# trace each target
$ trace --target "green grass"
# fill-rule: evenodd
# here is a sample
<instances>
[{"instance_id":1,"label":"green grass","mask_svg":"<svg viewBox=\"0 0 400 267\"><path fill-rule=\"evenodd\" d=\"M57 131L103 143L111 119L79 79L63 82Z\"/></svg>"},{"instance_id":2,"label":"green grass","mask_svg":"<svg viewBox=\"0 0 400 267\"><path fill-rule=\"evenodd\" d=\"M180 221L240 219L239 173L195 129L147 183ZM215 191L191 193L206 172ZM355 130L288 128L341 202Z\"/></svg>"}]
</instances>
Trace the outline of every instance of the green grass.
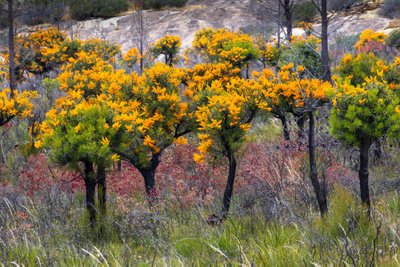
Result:
<instances>
[{"instance_id":1,"label":"green grass","mask_svg":"<svg viewBox=\"0 0 400 267\"><path fill-rule=\"evenodd\" d=\"M398 265L397 248L400 244L398 225L400 209L399 198L396 193L389 193L376 200L372 219L368 219L352 194L342 188L336 188L330 196L330 213L322 220L315 211L310 211L305 218L288 224L278 220L273 221L267 220L264 214L256 210L251 215L239 216L235 212L220 226L208 226L203 219L212 211L206 207L183 211L164 209L150 212L142 209L130 220L128 215L119 212L115 203L111 203L108 217L103 220L103 231L88 228L84 210L76 199L72 199L64 222L55 214L50 216L48 209L33 202L28 203L25 207L13 206L1 211L0 218L4 224L1 229L0 258L4 265L18 264L28 266L54 265L67 266L205 266L215 265L248 266L253 264L263 266L345 265L349 264L368 265L373 261L379 265ZM18 214L25 210L28 217L21 219Z\"/></svg>"}]
</instances>

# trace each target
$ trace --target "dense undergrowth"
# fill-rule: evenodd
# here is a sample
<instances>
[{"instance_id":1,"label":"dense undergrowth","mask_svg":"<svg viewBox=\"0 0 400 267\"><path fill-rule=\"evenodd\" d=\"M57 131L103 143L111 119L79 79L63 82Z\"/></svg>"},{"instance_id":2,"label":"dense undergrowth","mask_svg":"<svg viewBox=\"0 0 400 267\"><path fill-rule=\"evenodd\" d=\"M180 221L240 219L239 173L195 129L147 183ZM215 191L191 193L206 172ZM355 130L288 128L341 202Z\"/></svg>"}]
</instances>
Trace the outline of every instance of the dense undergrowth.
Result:
<instances>
[{"instance_id":1,"label":"dense undergrowth","mask_svg":"<svg viewBox=\"0 0 400 267\"><path fill-rule=\"evenodd\" d=\"M175 146L166 152L157 175L159 186L159 205L149 209L143 193L143 183L139 173L124 162L121 170L116 166L108 171L109 189L108 216L100 221L95 230L88 226L83 186L78 173L50 165L42 154L30 157L25 164L20 164L16 173L17 179L12 179L13 172L3 172L3 185L0 189L0 260L6 266L11 264L30 266L52 265L67 266L157 266L193 265L197 266L222 265L292 266L317 265L398 265L400 203L398 194L395 189L396 156L386 144L383 157L387 164L383 165L376 163L372 168L373 210L370 220L358 199L356 174L349 161L343 163L339 157L327 156L328 150L339 151L341 147L317 150L320 161L319 170L325 176L329 189L329 212L324 218L320 218L307 175L306 150L293 144L278 142L279 129L273 122L256 128L249 137L250 141L241 154L239 161L239 173L231 214L223 224L216 226L207 225L207 217L218 209L226 170L222 164L212 163L196 165L191 157L185 157L195 148L190 145ZM346 150L344 158L349 158L350 152Z\"/></svg>"},{"instance_id":2,"label":"dense undergrowth","mask_svg":"<svg viewBox=\"0 0 400 267\"><path fill-rule=\"evenodd\" d=\"M294 222L284 218L269 220L260 206L252 207L251 212L244 212L235 206L232 216L222 225L215 227L208 226L204 220L212 207L198 206L183 210L166 207L151 211L136 206L127 212L122 211L113 198L108 217L104 221L104 227L99 226L95 232L88 228L84 218L84 210L81 206L81 194L70 194L55 192L47 196L43 204L37 205L30 199L23 205L16 205L3 197L1 217L3 228L1 232L0 256L4 264L45 265L91 266L95 265L114 266L209 265L231 264L236 265L293 266L313 264L322 265L370 265L375 264L398 265L398 247L400 242L398 225L400 206L397 193L390 193L377 199L371 222L366 218L364 213L358 211L357 202L350 193L342 188L336 188L330 197L331 212L323 219L311 211L304 211L308 216L298 216Z\"/></svg>"}]
</instances>

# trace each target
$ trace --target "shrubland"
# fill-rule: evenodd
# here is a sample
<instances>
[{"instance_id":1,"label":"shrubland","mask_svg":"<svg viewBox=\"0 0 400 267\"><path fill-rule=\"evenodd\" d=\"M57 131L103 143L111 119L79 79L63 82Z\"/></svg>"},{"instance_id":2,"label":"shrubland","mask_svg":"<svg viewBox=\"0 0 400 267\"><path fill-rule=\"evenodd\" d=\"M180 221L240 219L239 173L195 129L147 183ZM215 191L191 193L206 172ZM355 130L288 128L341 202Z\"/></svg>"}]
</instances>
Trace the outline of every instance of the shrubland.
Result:
<instances>
[{"instance_id":1,"label":"shrubland","mask_svg":"<svg viewBox=\"0 0 400 267\"><path fill-rule=\"evenodd\" d=\"M382 33L366 30L343 52L341 47L335 52L342 57L333 64L333 82L323 81L318 38L311 36L297 37L279 47L263 38L226 30L207 28L196 32L192 46L182 53L180 37L168 35L151 45L142 56L135 46L123 53L118 45L99 40L73 40L55 29L40 30L29 35L16 37L15 70L18 88L13 91L4 86L0 94L1 114L0 150L1 154L0 258L4 264L33 265L212 265L228 264L289 266L309 264L332 265L350 264L359 265L398 264L398 167L400 101L399 97L400 59L391 38ZM7 84L9 54L4 52L1 75L3 84ZM137 63L143 57L154 63L137 73Z\"/></svg>"}]
</instances>

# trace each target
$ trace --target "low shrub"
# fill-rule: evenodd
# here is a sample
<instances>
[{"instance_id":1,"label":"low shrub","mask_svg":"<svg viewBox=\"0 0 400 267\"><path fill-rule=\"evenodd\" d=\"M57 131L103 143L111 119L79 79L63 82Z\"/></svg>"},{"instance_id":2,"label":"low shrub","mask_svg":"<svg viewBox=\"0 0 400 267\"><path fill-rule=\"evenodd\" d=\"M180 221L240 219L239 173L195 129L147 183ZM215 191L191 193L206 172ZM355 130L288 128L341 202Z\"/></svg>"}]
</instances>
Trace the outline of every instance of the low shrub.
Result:
<instances>
[{"instance_id":1,"label":"low shrub","mask_svg":"<svg viewBox=\"0 0 400 267\"><path fill-rule=\"evenodd\" d=\"M123 11L127 10L129 6L127 0L97 0L99 1L91 0L86 1L76 0L71 0L69 4L71 12L71 14L74 19L82 20L90 18L99 17L105 18L113 16Z\"/></svg>"},{"instance_id":2,"label":"low shrub","mask_svg":"<svg viewBox=\"0 0 400 267\"><path fill-rule=\"evenodd\" d=\"M383 5L380 12L381 15L392 18L400 18L400 0L386 0Z\"/></svg>"},{"instance_id":3,"label":"low shrub","mask_svg":"<svg viewBox=\"0 0 400 267\"><path fill-rule=\"evenodd\" d=\"M357 2L359 2L362 0L332 0L328 1L328 9L332 11L338 11L343 10L351 6Z\"/></svg>"},{"instance_id":4,"label":"low shrub","mask_svg":"<svg viewBox=\"0 0 400 267\"><path fill-rule=\"evenodd\" d=\"M29 8L29 12L24 12L21 18L23 24L31 25L35 25L45 23L59 24L62 20L66 12L67 8L67 4L66 0L44 0L46 1L40 0L42 1L32 1L31 5Z\"/></svg>"},{"instance_id":5,"label":"low shrub","mask_svg":"<svg viewBox=\"0 0 400 267\"><path fill-rule=\"evenodd\" d=\"M145 8L160 9L163 7L167 6L172 7L181 7L185 5L188 0L145 0L144 3Z\"/></svg>"},{"instance_id":6,"label":"low shrub","mask_svg":"<svg viewBox=\"0 0 400 267\"><path fill-rule=\"evenodd\" d=\"M388 45L395 48L400 49L400 29L395 29L397 30L392 31L389 35L386 40L387 45Z\"/></svg>"}]
</instances>

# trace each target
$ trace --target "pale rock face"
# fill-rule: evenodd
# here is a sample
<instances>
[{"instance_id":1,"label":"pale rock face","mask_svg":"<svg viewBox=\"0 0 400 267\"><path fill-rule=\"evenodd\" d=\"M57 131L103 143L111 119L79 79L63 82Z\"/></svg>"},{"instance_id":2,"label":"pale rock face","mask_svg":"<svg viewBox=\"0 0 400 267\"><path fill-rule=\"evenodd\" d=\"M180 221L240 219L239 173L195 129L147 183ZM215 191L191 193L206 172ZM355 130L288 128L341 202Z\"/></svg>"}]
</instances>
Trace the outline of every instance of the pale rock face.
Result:
<instances>
[{"instance_id":1,"label":"pale rock face","mask_svg":"<svg viewBox=\"0 0 400 267\"><path fill-rule=\"evenodd\" d=\"M204 27L225 28L235 30L252 25L260 24L262 21L261 16L255 12L255 3L251 0L216 0L214 1L208 0L206 1L191 1L183 8L158 11L143 11L144 19L147 32L148 43L152 43L166 34L179 35L182 39L183 47L189 47L193 39L194 33L198 30ZM135 26L132 24L134 13L123 16L104 20L98 19L74 23L71 31L71 25L64 25L65 32L71 32L79 38L85 39L95 37L109 40L113 42L121 44L122 50L126 50L135 45Z\"/></svg>"},{"instance_id":2,"label":"pale rock face","mask_svg":"<svg viewBox=\"0 0 400 267\"><path fill-rule=\"evenodd\" d=\"M151 43L167 34L178 35L182 38L182 42L183 48L190 47L195 32L204 27L222 28L226 28L230 30L238 30L242 28L255 28L259 31L264 31L275 32L275 25L273 19L269 11L260 6L257 0L190 0L185 7L158 11L144 11L144 23L147 34L147 44ZM120 44L123 51L135 46L137 37L136 28L133 17L135 12L129 12L125 15L108 19L96 19L79 22L66 22L62 25L62 29L68 34L82 39L97 38L108 40L112 42ZM382 30L387 33L394 29L389 26L395 24L390 19L379 17L377 8L371 10L347 12L337 17L330 25L330 38L335 38L337 34L348 35L357 34L368 28L375 30ZM293 35L300 35L304 34L304 30L297 28L293 28ZM320 23L316 22L313 27L318 31L320 28ZM23 31L33 29L20 29Z\"/></svg>"}]
</instances>

